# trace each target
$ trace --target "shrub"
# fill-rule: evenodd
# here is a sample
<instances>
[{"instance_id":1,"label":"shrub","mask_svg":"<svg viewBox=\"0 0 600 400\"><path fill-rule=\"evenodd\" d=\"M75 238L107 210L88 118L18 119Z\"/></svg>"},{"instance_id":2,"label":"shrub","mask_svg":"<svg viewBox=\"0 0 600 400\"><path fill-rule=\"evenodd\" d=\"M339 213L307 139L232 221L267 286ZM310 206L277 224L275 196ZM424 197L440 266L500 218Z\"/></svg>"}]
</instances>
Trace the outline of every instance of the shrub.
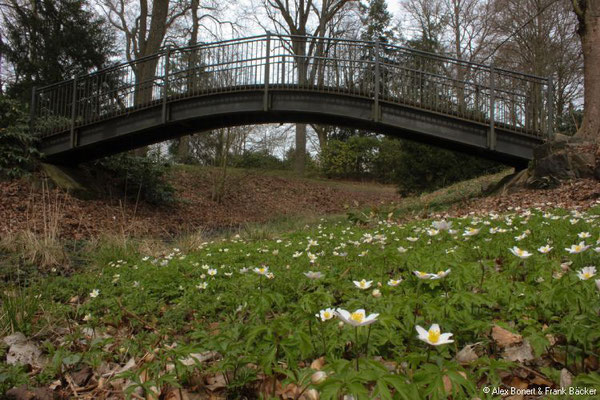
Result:
<instances>
[{"instance_id":1,"label":"shrub","mask_svg":"<svg viewBox=\"0 0 600 400\"><path fill-rule=\"evenodd\" d=\"M122 153L117 155L107 157L87 164L86 168L97 177L99 181L118 190L124 195L135 200L144 200L149 203L157 205L174 202L174 188L164 179L170 165L157 154L150 154L145 157L136 156L129 153Z\"/></svg>"},{"instance_id":2,"label":"shrub","mask_svg":"<svg viewBox=\"0 0 600 400\"><path fill-rule=\"evenodd\" d=\"M235 156L231 158L231 164L233 167L244 168L267 169L274 170L281 169L285 169L285 165L280 159L275 156L270 154L266 151L247 151L239 156Z\"/></svg>"},{"instance_id":3,"label":"shrub","mask_svg":"<svg viewBox=\"0 0 600 400\"><path fill-rule=\"evenodd\" d=\"M11 179L20 177L33 169L36 160L39 155L35 146L37 141L35 137L30 134L25 111L20 103L4 96L0 96L0 178L6 178Z\"/></svg>"},{"instance_id":4,"label":"shrub","mask_svg":"<svg viewBox=\"0 0 600 400\"><path fill-rule=\"evenodd\" d=\"M402 141L402 155L398 162L396 173L396 179L400 192L404 194L431 191L457 182L500 171L505 168L502 164L470 155L409 141Z\"/></svg>"},{"instance_id":5,"label":"shrub","mask_svg":"<svg viewBox=\"0 0 600 400\"><path fill-rule=\"evenodd\" d=\"M377 137L357 136L353 136L346 141L338 140L330 140L322 150L320 156L321 170L324 175L331 178L336 178L355 179L367 177L373 178L373 164L379 152L380 141Z\"/></svg>"}]
</instances>

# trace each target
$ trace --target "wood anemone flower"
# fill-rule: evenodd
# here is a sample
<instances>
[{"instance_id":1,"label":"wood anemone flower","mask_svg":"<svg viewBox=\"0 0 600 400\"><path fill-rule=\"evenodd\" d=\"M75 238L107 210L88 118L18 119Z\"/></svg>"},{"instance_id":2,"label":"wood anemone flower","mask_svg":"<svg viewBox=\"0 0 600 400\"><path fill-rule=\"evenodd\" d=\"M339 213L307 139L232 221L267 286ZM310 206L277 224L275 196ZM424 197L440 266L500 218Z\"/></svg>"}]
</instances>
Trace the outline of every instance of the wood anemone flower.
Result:
<instances>
[{"instance_id":1,"label":"wood anemone flower","mask_svg":"<svg viewBox=\"0 0 600 400\"><path fill-rule=\"evenodd\" d=\"M575 245L571 245L571 247L569 248L565 248L565 250L571 254L577 254L582 252L586 250L590 247L592 246L588 245L585 245L585 242L581 241L579 244Z\"/></svg>"},{"instance_id":2,"label":"wood anemone flower","mask_svg":"<svg viewBox=\"0 0 600 400\"><path fill-rule=\"evenodd\" d=\"M428 274L430 275L430 279L434 280L439 279L441 279L447 276L451 271L451 269L448 269L444 271L440 271L436 274Z\"/></svg>"},{"instance_id":3,"label":"wood anemone flower","mask_svg":"<svg viewBox=\"0 0 600 400\"><path fill-rule=\"evenodd\" d=\"M324 322L333 318L336 314L335 310L331 308L325 308L327 309L320 310L320 312L314 315L317 316L315 317L322 319L320 320Z\"/></svg>"},{"instance_id":4,"label":"wood anemone flower","mask_svg":"<svg viewBox=\"0 0 600 400\"><path fill-rule=\"evenodd\" d=\"M305 276L310 279L319 279L323 277L325 275L320 272L309 271L304 273Z\"/></svg>"},{"instance_id":5,"label":"wood anemone flower","mask_svg":"<svg viewBox=\"0 0 600 400\"><path fill-rule=\"evenodd\" d=\"M270 268L263 266L255 268L254 267L254 272L260 275L266 275L269 273L269 269Z\"/></svg>"},{"instance_id":6,"label":"wood anemone flower","mask_svg":"<svg viewBox=\"0 0 600 400\"><path fill-rule=\"evenodd\" d=\"M431 279L431 276L432 274L416 270L412 272L420 279Z\"/></svg>"},{"instance_id":7,"label":"wood anemone flower","mask_svg":"<svg viewBox=\"0 0 600 400\"><path fill-rule=\"evenodd\" d=\"M533 255L526 250L521 249L516 246L513 246L515 247L509 249L511 253L518 257L522 259L525 259Z\"/></svg>"},{"instance_id":8,"label":"wood anemone flower","mask_svg":"<svg viewBox=\"0 0 600 400\"><path fill-rule=\"evenodd\" d=\"M338 318L344 322L355 327L370 325L376 321L379 314L371 314L367 317L364 309L359 309L351 313L348 311L338 308L336 311Z\"/></svg>"},{"instance_id":9,"label":"wood anemone flower","mask_svg":"<svg viewBox=\"0 0 600 400\"><path fill-rule=\"evenodd\" d=\"M454 334L450 333L441 333L440 329L438 324L432 324L432 326L427 330L417 324L416 328L418 335L418 339L419 339L431 345L437 346L454 342L454 340L448 339Z\"/></svg>"},{"instance_id":10,"label":"wood anemone flower","mask_svg":"<svg viewBox=\"0 0 600 400\"><path fill-rule=\"evenodd\" d=\"M360 280L362 281L353 281L354 284L357 288L362 289L367 289L371 287L373 281L367 281L364 279Z\"/></svg>"},{"instance_id":11,"label":"wood anemone flower","mask_svg":"<svg viewBox=\"0 0 600 400\"><path fill-rule=\"evenodd\" d=\"M577 276L578 276L580 280L587 280L591 278L596 275L596 268L593 266L588 266L581 269L581 270L577 272Z\"/></svg>"}]
</instances>

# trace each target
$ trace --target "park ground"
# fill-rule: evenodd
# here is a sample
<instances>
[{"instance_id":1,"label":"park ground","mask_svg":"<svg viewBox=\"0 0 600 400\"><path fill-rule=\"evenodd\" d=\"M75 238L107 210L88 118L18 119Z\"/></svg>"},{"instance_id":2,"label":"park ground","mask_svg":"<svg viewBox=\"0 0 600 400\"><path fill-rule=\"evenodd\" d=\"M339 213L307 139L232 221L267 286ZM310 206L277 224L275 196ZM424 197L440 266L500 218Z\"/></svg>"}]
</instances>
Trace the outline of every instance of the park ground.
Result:
<instances>
[{"instance_id":1,"label":"park ground","mask_svg":"<svg viewBox=\"0 0 600 400\"><path fill-rule=\"evenodd\" d=\"M177 191L175 204L157 207L108 194L96 200L80 200L46 184L43 178L0 184L0 271L2 282L0 393L15 399L85 398L238 399L266 398L297 399L379 398L384 399L492 399L507 390L506 398L598 398L591 391L599 389L599 291L596 284L600 233L600 183L590 180L575 180L549 190L490 191L509 171L456 184L442 190L413 197L398 196L395 186L297 177L279 172L232 170L222 202L211 200L215 169L176 166L169 177ZM434 329L418 339L417 325L428 330L435 323L454 340L445 344ZM560 388L581 389L581 396L562 396ZM366 309L345 319L343 310L354 311ZM379 314L367 325L369 314Z\"/></svg>"}]
</instances>

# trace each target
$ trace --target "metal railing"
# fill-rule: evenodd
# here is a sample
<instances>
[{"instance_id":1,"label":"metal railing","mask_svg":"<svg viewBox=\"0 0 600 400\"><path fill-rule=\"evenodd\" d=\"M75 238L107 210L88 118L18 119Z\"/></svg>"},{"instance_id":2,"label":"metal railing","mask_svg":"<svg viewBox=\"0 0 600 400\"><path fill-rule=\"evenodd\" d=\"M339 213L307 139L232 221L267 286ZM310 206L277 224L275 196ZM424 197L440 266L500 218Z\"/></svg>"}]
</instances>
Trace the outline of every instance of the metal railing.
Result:
<instances>
[{"instance_id":1,"label":"metal railing","mask_svg":"<svg viewBox=\"0 0 600 400\"><path fill-rule=\"evenodd\" d=\"M377 121L379 104L383 102L399 104L488 125L492 136L497 128L542 138L552 137L553 132L552 95L552 79L520 73L383 43L316 37L266 34L258 36L180 48L166 48L157 54L34 90L32 94L31 129L42 138L70 130L72 135L77 128L147 108L162 105L163 118L166 122L168 103L186 98L235 91L260 90L265 92L265 109L268 109L268 92L280 90L316 91L326 93L335 93L372 99L374 106L373 118Z\"/></svg>"}]
</instances>

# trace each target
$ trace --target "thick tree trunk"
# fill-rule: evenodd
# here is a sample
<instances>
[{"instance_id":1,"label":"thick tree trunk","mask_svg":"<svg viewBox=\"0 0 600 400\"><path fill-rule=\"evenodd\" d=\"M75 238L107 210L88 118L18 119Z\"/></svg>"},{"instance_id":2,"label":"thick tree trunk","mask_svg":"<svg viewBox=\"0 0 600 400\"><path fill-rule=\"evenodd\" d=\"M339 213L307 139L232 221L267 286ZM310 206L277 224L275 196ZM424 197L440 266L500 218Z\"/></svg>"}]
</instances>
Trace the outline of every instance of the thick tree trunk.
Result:
<instances>
[{"instance_id":1,"label":"thick tree trunk","mask_svg":"<svg viewBox=\"0 0 600 400\"><path fill-rule=\"evenodd\" d=\"M575 10L579 20L578 34L581 38L584 62L584 115L582 125L577 135L587 139L600 142L600 0L574 0Z\"/></svg>"},{"instance_id":2,"label":"thick tree trunk","mask_svg":"<svg viewBox=\"0 0 600 400\"><path fill-rule=\"evenodd\" d=\"M295 154L294 165L296 173L300 174L304 174L305 168L306 146L306 124L296 124L296 149Z\"/></svg>"},{"instance_id":3,"label":"thick tree trunk","mask_svg":"<svg viewBox=\"0 0 600 400\"><path fill-rule=\"evenodd\" d=\"M296 144L295 152L294 167L296 173L303 174L305 170L306 140L306 124L300 124L296 124L295 140ZM306 54L306 39L293 39L294 51L296 57L296 61L298 68L298 84L302 87L307 84L308 72L308 62L305 56Z\"/></svg>"}]
</instances>

